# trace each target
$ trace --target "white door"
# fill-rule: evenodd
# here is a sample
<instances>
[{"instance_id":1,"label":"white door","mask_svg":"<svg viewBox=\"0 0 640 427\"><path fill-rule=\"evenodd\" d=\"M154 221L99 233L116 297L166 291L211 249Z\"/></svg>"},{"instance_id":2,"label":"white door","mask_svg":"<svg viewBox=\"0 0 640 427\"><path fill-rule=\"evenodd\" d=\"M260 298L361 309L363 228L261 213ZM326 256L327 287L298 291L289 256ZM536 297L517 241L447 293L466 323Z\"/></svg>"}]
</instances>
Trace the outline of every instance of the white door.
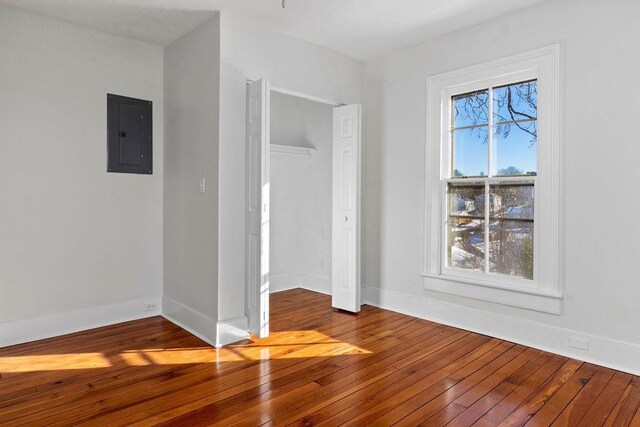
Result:
<instances>
[{"instance_id":1,"label":"white door","mask_svg":"<svg viewBox=\"0 0 640 427\"><path fill-rule=\"evenodd\" d=\"M360 264L360 162L361 140L361 106L356 104L333 108L333 162L332 166L333 184L332 229L332 307L358 313L361 307Z\"/></svg>"},{"instance_id":2,"label":"white door","mask_svg":"<svg viewBox=\"0 0 640 427\"><path fill-rule=\"evenodd\" d=\"M269 102L270 86L267 80L259 80L248 85L247 90L247 125L246 156L247 206L246 227L247 233L246 252L247 292L246 309L250 332L260 338L268 337L269 333L269 185L270 178L269 131Z\"/></svg>"}]
</instances>

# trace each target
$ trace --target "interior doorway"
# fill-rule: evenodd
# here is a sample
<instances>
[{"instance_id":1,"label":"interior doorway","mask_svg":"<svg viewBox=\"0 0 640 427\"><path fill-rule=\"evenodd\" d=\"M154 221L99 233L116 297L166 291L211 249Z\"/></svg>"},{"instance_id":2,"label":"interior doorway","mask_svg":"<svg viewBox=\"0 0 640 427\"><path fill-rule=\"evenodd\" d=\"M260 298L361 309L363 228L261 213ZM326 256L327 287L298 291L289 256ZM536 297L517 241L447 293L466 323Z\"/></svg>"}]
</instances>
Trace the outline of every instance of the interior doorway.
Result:
<instances>
[{"instance_id":1,"label":"interior doorway","mask_svg":"<svg viewBox=\"0 0 640 427\"><path fill-rule=\"evenodd\" d=\"M333 102L283 89L271 88L268 81L262 80L247 84L247 207L246 308L250 332L261 338L269 335L269 292L300 287L332 295L333 307L357 313L360 309L360 186L361 106L356 104L341 106Z\"/></svg>"}]
</instances>

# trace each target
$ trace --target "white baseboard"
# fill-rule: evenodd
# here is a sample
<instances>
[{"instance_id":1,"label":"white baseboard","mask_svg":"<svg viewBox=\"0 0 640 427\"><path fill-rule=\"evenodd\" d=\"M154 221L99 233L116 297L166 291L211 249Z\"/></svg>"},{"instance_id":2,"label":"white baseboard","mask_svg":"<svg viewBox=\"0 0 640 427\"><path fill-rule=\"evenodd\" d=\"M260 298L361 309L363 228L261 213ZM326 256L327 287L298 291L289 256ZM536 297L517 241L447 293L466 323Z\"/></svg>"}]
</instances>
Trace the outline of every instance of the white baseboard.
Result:
<instances>
[{"instance_id":1,"label":"white baseboard","mask_svg":"<svg viewBox=\"0 0 640 427\"><path fill-rule=\"evenodd\" d=\"M161 297L152 297L107 305L80 309L29 319L13 321L0 322L0 347L8 346L67 334L153 316L161 315ZM148 309L149 305L154 308Z\"/></svg>"},{"instance_id":2,"label":"white baseboard","mask_svg":"<svg viewBox=\"0 0 640 427\"><path fill-rule=\"evenodd\" d=\"M218 322L217 327L217 334L216 347L220 347L249 338L248 327L248 319L245 315L234 319Z\"/></svg>"},{"instance_id":3,"label":"white baseboard","mask_svg":"<svg viewBox=\"0 0 640 427\"><path fill-rule=\"evenodd\" d=\"M294 289L299 287L298 274L296 273L289 274L273 275L269 277L269 289L270 293L275 293L288 290Z\"/></svg>"},{"instance_id":4,"label":"white baseboard","mask_svg":"<svg viewBox=\"0 0 640 427\"><path fill-rule=\"evenodd\" d=\"M217 321L164 295L162 298L162 316L173 323L215 347L217 343L217 332L218 328Z\"/></svg>"},{"instance_id":5,"label":"white baseboard","mask_svg":"<svg viewBox=\"0 0 640 427\"><path fill-rule=\"evenodd\" d=\"M0 347L14 345L120 323L160 315L212 345L218 347L248 338L248 319L244 317L218 322L166 296L128 301L109 305L80 309L37 318L16 321L0 322ZM148 309L150 304L153 309Z\"/></svg>"},{"instance_id":6,"label":"white baseboard","mask_svg":"<svg viewBox=\"0 0 640 427\"><path fill-rule=\"evenodd\" d=\"M313 274L303 273L292 273L288 274L284 274L270 277L270 293L275 293L296 288L300 288L321 293L328 295L331 295L331 279L332 278Z\"/></svg>"},{"instance_id":7,"label":"white baseboard","mask_svg":"<svg viewBox=\"0 0 640 427\"><path fill-rule=\"evenodd\" d=\"M640 345L619 341L513 317L440 301L429 300L423 297L417 297L398 292L369 287L363 287L364 302L371 305L447 325L502 339L557 354L604 366L636 375L640 375ZM569 347L569 338L588 341L588 350L580 350Z\"/></svg>"},{"instance_id":8,"label":"white baseboard","mask_svg":"<svg viewBox=\"0 0 640 427\"><path fill-rule=\"evenodd\" d=\"M305 289L321 293L327 295L332 295L332 281L331 277L326 277L312 274L300 273L300 279L301 287Z\"/></svg>"},{"instance_id":9,"label":"white baseboard","mask_svg":"<svg viewBox=\"0 0 640 427\"><path fill-rule=\"evenodd\" d=\"M513 317L440 301L429 300L398 292L369 287L363 287L363 295L365 303L420 318L483 334L634 374L640 376L640 345L619 341ZM219 322L166 296L127 301L120 303L71 311L32 319L4 322L0 322L0 347L13 345L153 316L160 315L212 345L217 347L248 338L247 318L243 317ZM331 293L330 279L312 275L292 274L275 280L271 279L271 292L299 287L327 294ZM588 342L588 350L579 350L569 346L569 339L576 339ZM148 311L148 304L156 306Z\"/></svg>"}]
</instances>

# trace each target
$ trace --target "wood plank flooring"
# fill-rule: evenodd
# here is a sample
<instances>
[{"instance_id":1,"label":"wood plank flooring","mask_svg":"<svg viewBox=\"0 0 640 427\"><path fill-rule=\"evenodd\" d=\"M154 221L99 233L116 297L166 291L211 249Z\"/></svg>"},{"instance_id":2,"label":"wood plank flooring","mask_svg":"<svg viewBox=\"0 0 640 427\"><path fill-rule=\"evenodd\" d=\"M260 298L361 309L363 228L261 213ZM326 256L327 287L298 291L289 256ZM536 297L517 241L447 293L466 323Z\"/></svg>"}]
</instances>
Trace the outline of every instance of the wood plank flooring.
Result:
<instances>
[{"instance_id":1,"label":"wood plank flooring","mask_svg":"<svg viewBox=\"0 0 640 427\"><path fill-rule=\"evenodd\" d=\"M186 426L278 425L429 426L551 426L640 426L640 378L620 372L500 340L368 306L357 315L333 311L328 296L302 290L293 290L271 295L271 338L245 341L217 350L161 317L156 317L0 349L0 426L114 426L147 425Z\"/></svg>"}]
</instances>

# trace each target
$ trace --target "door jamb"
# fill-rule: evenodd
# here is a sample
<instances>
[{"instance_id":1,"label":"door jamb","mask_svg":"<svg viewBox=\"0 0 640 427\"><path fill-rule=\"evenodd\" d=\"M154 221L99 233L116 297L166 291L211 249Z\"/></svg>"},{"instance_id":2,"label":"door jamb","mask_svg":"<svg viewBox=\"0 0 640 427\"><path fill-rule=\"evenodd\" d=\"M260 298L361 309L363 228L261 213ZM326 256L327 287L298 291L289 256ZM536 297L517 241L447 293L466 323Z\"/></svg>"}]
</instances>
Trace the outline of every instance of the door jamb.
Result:
<instances>
[{"instance_id":1,"label":"door jamb","mask_svg":"<svg viewBox=\"0 0 640 427\"><path fill-rule=\"evenodd\" d=\"M275 92L300 98L336 107L347 105L348 104L339 103L332 100L327 99L304 93L293 90L272 85L270 89L271 92ZM245 84L249 85L255 81L247 79Z\"/></svg>"}]
</instances>

